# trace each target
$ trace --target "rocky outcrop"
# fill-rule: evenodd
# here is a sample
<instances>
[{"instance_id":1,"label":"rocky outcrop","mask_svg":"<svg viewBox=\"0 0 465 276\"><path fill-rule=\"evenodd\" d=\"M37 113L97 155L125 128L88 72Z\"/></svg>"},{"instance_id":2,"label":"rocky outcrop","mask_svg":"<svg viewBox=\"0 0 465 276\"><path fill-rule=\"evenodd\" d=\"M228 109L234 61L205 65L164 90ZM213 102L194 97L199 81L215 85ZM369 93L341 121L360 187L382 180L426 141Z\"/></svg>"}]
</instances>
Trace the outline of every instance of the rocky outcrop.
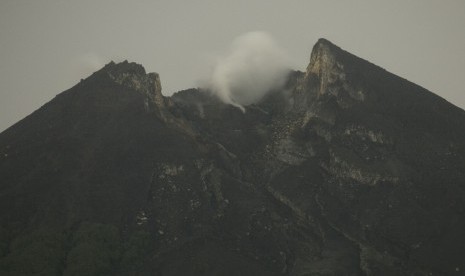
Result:
<instances>
[{"instance_id":1,"label":"rocky outcrop","mask_svg":"<svg viewBox=\"0 0 465 276\"><path fill-rule=\"evenodd\" d=\"M145 97L144 103L145 109L149 112L158 112L159 113L166 108L165 98L162 94L162 89L160 79L158 73L147 73L142 65L132 62L125 61L117 64L111 61L101 71L106 74L113 81L117 84L132 90L136 91Z\"/></svg>"},{"instance_id":2,"label":"rocky outcrop","mask_svg":"<svg viewBox=\"0 0 465 276\"><path fill-rule=\"evenodd\" d=\"M109 64L0 135L0 275L460 275L465 263L465 204L465 172L465 112L427 91L345 51L321 38L314 46L306 72L291 72L284 90L271 92L260 102L246 107L245 113L198 89L181 91L170 97L163 97L158 73L146 73L140 64L126 62Z\"/></svg>"},{"instance_id":3,"label":"rocky outcrop","mask_svg":"<svg viewBox=\"0 0 465 276\"><path fill-rule=\"evenodd\" d=\"M308 80L312 79L315 74L318 80L318 95L326 94L336 95L337 103L344 108L349 108L357 103L362 102L366 99L367 95L366 87L364 88L357 75L356 61L360 62L360 59L347 53L337 46L324 39L320 39L315 45L312 51L310 62L307 68L305 77Z\"/></svg>"},{"instance_id":4,"label":"rocky outcrop","mask_svg":"<svg viewBox=\"0 0 465 276\"><path fill-rule=\"evenodd\" d=\"M110 78L115 82L127 88L132 89L141 93L151 98L155 104L163 105L163 98L161 90L161 84L159 76L157 73L150 73L146 74L145 70L142 65L133 62L129 63L128 60L118 64L116 64L112 61L103 68L102 70L107 73Z\"/></svg>"}]
</instances>

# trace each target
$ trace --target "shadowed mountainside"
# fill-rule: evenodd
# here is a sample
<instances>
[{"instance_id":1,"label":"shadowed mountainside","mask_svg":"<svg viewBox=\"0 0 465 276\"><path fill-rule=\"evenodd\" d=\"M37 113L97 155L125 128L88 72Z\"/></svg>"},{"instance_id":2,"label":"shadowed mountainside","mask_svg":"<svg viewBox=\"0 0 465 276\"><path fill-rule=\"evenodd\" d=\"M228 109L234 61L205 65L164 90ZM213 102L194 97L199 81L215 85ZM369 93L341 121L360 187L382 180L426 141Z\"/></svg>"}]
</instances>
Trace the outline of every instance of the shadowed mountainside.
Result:
<instances>
[{"instance_id":1,"label":"shadowed mountainside","mask_svg":"<svg viewBox=\"0 0 465 276\"><path fill-rule=\"evenodd\" d=\"M267 94L259 103L247 106L245 113L198 89L183 90L170 97L162 97L160 79L156 73L147 74L142 66L134 63L111 63L63 93L0 135L0 274L5 275L461 275L465 267L465 112L430 92L345 51L321 38L314 46L306 72L290 72L285 87Z\"/></svg>"}]
</instances>

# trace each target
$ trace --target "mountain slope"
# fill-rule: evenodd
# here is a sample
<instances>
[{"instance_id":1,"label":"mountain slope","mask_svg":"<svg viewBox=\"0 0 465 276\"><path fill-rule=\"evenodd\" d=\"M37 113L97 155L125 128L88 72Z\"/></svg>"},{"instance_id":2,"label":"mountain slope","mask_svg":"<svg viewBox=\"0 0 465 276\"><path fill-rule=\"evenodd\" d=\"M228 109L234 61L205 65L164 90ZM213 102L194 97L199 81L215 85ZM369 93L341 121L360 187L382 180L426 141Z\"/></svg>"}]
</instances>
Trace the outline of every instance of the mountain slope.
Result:
<instances>
[{"instance_id":1,"label":"mountain slope","mask_svg":"<svg viewBox=\"0 0 465 276\"><path fill-rule=\"evenodd\" d=\"M465 112L430 92L345 51L321 38L314 46L307 72L290 72L287 85L282 90L272 91L259 103L246 107L246 112L222 103L205 91L194 89L179 92L171 97L162 97L159 75L145 72L142 66L132 63L110 64L56 98L0 135L0 271L6 275L350 275L459 275L465 268L465 186Z\"/></svg>"}]
</instances>

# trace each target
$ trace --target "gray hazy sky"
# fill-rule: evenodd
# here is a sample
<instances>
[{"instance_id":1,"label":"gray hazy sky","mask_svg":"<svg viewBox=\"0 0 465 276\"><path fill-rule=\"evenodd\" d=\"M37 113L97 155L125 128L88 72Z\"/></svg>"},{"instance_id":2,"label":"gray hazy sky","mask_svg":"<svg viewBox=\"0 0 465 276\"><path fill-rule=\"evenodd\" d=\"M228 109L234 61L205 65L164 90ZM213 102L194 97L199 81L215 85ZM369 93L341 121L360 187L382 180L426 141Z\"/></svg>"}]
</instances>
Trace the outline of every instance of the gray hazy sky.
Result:
<instances>
[{"instance_id":1,"label":"gray hazy sky","mask_svg":"<svg viewBox=\"0 0 465 276\"><path fill-rule=\"evenodd\" d=\"M198 86L198 80L206 77L214 56L224 51L237 36L250 31L265 31L272 35L282 48L289 53L291 64L295 69L304 70L308 63L312 45L322 36L346 50L426 88L460 107L465 108L465 0L368 1L332 1L328 0L316 1L239 0L231 1L104 1L0 0L0 132L32 112L61 92L69 88L110 60L121 61L125 59L143 64L147 71L160 73L164 94L169 95L179 90Z\"/></svg>"}]
</instances>

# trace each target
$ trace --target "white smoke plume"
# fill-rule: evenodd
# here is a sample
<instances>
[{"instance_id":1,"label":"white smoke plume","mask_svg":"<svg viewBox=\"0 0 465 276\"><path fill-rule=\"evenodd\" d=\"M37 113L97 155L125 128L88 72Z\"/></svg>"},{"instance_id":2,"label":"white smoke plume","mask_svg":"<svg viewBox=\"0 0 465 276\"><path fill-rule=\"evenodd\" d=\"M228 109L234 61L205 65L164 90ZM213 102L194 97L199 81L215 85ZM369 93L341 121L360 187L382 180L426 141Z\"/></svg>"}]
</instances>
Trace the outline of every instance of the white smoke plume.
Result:
<instances>
[{"instance_id":1,"label":"white smoke plume","mask_svg":"<svg viewBox=\"0 0 465 276\"><path fill-rule=\"evenodd\" d=\"M243 106L258 102L268 92L273 89L278 89L285 84L287 74L290 68L287 54L280 48L270 35L264 32L251 32L240 36L233 41L230 51L227 55L219 58L214 68L208 84L208 89L217 95L223 102L239 107L242 111L246 111Z\"/></svg>"}]
</instances>

